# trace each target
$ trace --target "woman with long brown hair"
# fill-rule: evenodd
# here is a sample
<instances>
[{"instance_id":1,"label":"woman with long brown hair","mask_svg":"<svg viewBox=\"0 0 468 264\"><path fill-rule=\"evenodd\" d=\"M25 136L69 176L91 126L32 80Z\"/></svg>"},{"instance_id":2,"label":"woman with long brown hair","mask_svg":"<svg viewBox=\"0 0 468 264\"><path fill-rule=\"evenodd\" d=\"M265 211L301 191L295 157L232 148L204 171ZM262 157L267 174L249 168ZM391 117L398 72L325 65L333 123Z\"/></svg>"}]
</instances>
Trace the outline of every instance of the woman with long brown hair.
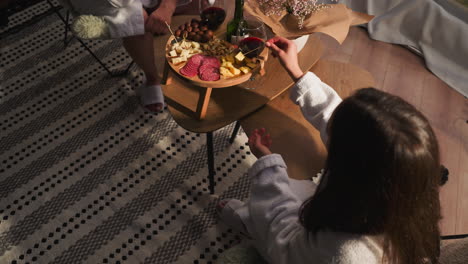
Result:
<instances>
[{"instance_id":1,"label":"woman with long brown hair","mask_svg":"<svg viewBox=\"0 0 468 264\"><path fill-rule=\"evenodd\" d=\"M296 82L291 91L291 99L300 106L305 118L319 130L328 150L325 171L318 186L310 188L309 198L304 201L294 188L294 181L288 178L285 165L280 155L271 153L269 149L271 142L265 130L255 130L249 140L251 150L259 159L249 171L252 181L251 199L246 203L236 200L223 200L218 207L221 218L251 237L260 254L270 263L395 263L399 264L438 263L440 234L438 223L441 217L439 199L440 167L438 144L434 133L427 120L417 109L400 98L372 88L361 89L351 96L342 101L334 90L312 73L302 73L297 62L297 53L294 43L279 36L268 41L267 45Z\"/></svg>"}]
</instances>

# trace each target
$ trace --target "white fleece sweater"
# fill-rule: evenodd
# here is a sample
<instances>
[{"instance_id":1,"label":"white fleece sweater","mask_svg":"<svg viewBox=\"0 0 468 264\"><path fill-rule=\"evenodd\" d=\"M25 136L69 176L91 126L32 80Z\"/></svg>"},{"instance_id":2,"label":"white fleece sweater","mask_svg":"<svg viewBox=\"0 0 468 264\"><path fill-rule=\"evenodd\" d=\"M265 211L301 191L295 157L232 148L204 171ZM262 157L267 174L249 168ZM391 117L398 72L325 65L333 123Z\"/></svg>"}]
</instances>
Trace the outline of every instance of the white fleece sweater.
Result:
<instances>
[{"instance_id":1,"label":"white fleece sweater","mask_svg":"<svg viewBox=\"0 0 468 264\"><path fill-rule=\"evenodd\" d=\"M263 257L271 264L328 263L365 264L382 263L382 250L377 237L363 236L326 231L318 232L317 236L311 235L299 222L298 212L304 199L299 196L292 188L291 181L288 177L285 164L281 156L277 154L261 157L248 172L252 180L252 187L250 199L244 206L236 211L242 219L249 233L254 239L253 243ZM302 77L291 90L290 99L300 106L305 118L321 132L322 139L326 142L327 137L326 128L328 120L336 107L342 100L333 89L323 82L314 74L309 72ZM309 198L316 189L311 188Z\"/></svg>"}]
</instances>

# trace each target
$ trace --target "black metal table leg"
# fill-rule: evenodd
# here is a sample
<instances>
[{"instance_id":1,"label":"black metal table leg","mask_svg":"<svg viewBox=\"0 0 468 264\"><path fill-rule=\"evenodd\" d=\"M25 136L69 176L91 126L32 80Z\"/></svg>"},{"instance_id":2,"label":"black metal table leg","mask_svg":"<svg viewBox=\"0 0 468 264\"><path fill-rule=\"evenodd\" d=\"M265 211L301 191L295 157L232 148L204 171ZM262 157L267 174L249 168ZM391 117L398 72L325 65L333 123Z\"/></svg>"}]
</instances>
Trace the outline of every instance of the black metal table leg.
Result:
<instances>
[{"instance_id":1,"label":"black metal table leg","mask_svg":"<svg viewBox=\"0 0 468 264\"><path fill-rule=\"evenodd\" d=\"M240 127L240 122L238 121L237 120L232 134L229 140L230 143L232 144L234 141L239 131Z\"/></svg>"},{"instance_id":2,"label":"black metal table leg","mask_svg":"<svg viewBox=\"0 0 468 264\"><path fill-rule=\"evenodd\" d=\"M67 47L68 45L68 43L72 40L70 38L70 41L68 39L69 20L70 11L66 11L66 15L64 23L65 23L64 34L64 46Z\"/></svg>"},{"instance_id":3,"label":"black metal table leg","mask_svg":"<svg viewBox=\"0 0 468 264\"><path fill-rule=\"evenodd\" d=\"M214 165L214 160L213 141L213 133L209 132L205 135L207 135L207 149L208 161L208 165L209 175L208 173L209 186L210 194L214 194L215 181L214 176L215 176Z\"/></svg>"}]
</instances>

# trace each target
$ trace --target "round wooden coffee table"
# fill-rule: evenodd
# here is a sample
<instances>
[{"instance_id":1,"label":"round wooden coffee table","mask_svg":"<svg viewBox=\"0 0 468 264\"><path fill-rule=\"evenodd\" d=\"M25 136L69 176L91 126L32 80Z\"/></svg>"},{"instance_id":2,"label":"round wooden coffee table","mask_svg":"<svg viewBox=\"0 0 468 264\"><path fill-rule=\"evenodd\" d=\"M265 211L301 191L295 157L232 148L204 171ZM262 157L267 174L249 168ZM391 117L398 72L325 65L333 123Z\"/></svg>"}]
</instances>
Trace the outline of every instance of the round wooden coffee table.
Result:
<instances>
[{"instance_id":1,"label":"round wooden coffee table","mask_svg":"<svg viewBox=\"0 0 468 264\"><path fill-rule=\"evenodd\" d=\"M213 131L242 119L255 112L280 95L293 85L293 81L277 60L271 58L265 62L264 68L266 73L264 76L256 75L254 80L250 80L241 84L221 89L208 89L204 87L199 87L179 76L172 78L171 82L163 86L163 92L170 112L173 118L180 126L189 131L197 133L206 133L207 137L208 166L209 172L208 178L210 192L214 194L214 176ZM322 43L318 37L311 35L306 44L299 54L299 64L304 71L309 70L320 58L324 49ZM157 37L155 42L156 63L165 62L165 48L168 38ZM195 16L177 16L173 18L172 27L175 28L193 18ZM237 134L240 124L237 122L233 135ZM163 74L163 78L169 74L169 67L165 67L166 71ZM204 119L199 118L200 110L204 110ZM207 106L205 110L199 104Z\"/></svg>"}]
</instances>

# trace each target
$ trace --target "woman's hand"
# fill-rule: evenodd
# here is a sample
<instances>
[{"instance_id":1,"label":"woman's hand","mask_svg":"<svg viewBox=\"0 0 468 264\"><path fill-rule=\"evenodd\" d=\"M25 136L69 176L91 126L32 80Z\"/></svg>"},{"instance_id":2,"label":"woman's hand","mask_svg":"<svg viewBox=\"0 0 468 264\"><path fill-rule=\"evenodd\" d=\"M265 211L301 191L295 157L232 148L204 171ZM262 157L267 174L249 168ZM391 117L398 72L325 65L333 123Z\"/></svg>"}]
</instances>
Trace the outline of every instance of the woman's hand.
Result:
<instances>
[{"instance_id":1,"label":"woman's hand","mask_svg":"<svg viewBox=\"0 0 468 264\"><path fill-rule=\"evenodd\" d=\"M269 134L267 134L265 128L260 128L262 129L255 129L249 138L249 146L253 154L258 158L260 158L266 155L272 154L272 153L269 148L271 147L272 141Z\"/></svg>"},{"instance_id":2,"label":"woman's hand","mask_svg":"<svg viewBox=\"0 0 468 264\"><path fill-rule=\"evenodd\" d=\"M294 42L282 37L277 36L267 41L266 40L266 45L272 52L273 56L279 58L281 64L287 71L293 80L296 81L300 79L304 74L300 67L298 63L297 48Z\"/></svg>"},{"instance_id":3,"label":"woman's hand","mask_svg":"<svg viewBox=\"0 0 468 264\"><path fill-rule=\"evenodd\" d=\"M163 3L153 12L145 19L145 31L150 32L154 34L159 35L165 34L169 32L166 22L170 25L171 23L172 16L175 10L175 1L165 1L170 3L166 4ZM171 3L174 2L174 4Z\"/></svg>"}]
</instances>

